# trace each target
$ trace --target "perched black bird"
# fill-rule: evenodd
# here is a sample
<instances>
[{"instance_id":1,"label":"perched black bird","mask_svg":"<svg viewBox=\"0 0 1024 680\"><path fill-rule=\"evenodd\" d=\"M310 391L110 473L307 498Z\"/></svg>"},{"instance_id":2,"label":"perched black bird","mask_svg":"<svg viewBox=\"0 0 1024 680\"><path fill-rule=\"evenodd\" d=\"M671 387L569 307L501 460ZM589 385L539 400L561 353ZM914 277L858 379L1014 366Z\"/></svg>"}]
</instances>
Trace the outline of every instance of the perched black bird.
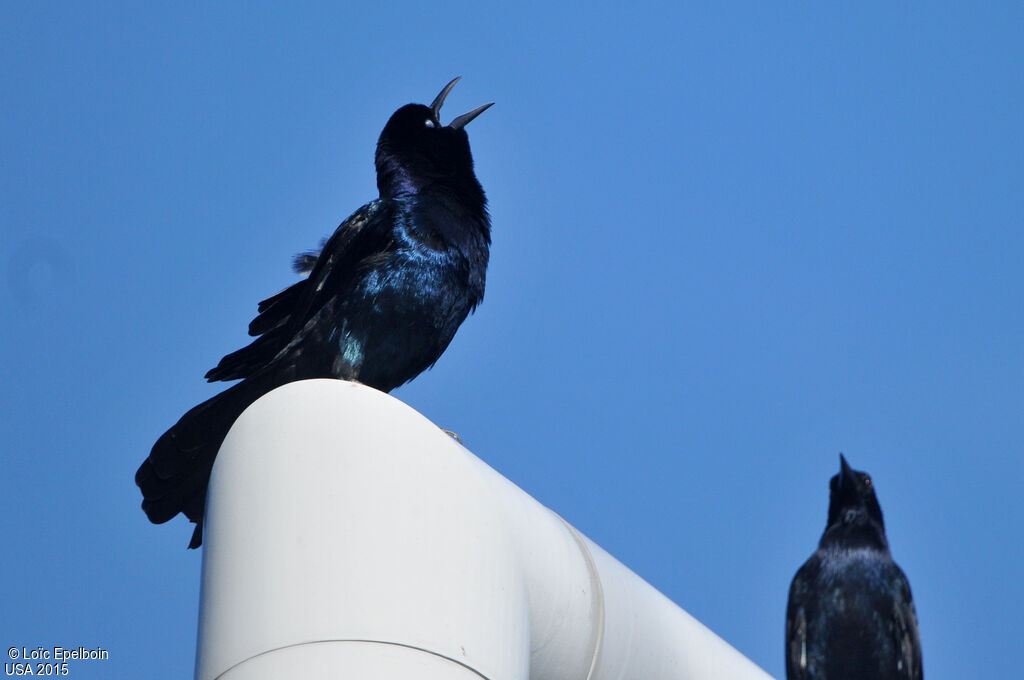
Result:
<instances>
[{"instance_id":1,"label":"perched black bird","mask_svg":"<svg viewBox=\"0 0 1024 680\"><path fill-rule=\"evenodd\" d=\"M492 104L483 105L442 126L439 110L458 78L442 90L429 107L410 103L394 112L380 135L375 158L379 196L347 218L317 252L303 254L295 259L296 270L309 276L260 303L248 334L259 337L246 347L228 355L206 375L208 380L243 381L190 410L157 441L134 477L144 496L142 508L153 523L164 523L181 511L196 524L189 548L200 546L206 489L213 462L227 432L242 411L266 392L294 380L325 377L358 381L386 392L411 380L437 361L466 317L483 299L491 231L484 192L476 177L465 126Z\"/></svg>"},{"instance_id":2,"label":"perched black bird","mask_svg":"<svg viewBox=\"0 0 1024 680\"><path fill-rule=\"evenodd\" d=\"M786 624L787 680L920 680L923 676L918 625L908 580L890 555L881 512L870 475L850 468L841 454L841 471L830 480L830 501L827 526L817 550L795 575L790 588Z\"/></svg>"}]
</instances>

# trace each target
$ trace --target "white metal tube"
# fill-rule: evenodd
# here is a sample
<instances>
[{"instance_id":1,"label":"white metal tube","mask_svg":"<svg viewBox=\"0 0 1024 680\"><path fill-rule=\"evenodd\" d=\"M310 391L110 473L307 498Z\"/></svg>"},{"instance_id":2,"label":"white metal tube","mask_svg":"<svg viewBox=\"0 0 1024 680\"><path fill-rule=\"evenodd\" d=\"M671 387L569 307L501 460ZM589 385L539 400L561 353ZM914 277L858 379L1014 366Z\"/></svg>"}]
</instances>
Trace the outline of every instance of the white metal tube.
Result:
<instances>
[{"instance_id":1,"label":"white metal tube","mask_svg":"<svg viewBox=\"0 0 1024 680\"><path fill-rule=\"evenodd\" d=\"M211 477L206 515L196 676L198 680L253 680L284 677L417 678L428 680L599 680L764 679L768 675L578 532L400 401L362 385L333 380L293 382L262 397L241 415L222 446Z\"/></svg>"}]
</instances>

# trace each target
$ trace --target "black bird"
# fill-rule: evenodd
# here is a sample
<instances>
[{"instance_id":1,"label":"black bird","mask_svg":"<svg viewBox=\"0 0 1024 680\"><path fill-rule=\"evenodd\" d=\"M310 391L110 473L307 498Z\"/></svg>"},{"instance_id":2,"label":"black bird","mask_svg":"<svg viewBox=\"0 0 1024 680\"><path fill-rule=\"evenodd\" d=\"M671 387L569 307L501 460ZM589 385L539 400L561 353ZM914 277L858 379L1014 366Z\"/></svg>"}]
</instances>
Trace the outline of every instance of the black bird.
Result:
<instances>
[{"instance_id":1,"label":"black bird","mask_svg":"<svg viewBox=\"0 0 1024 680\"><path fill-rule=\"evenodd\" d=\"M490 244L490 224L484 192L476 177L465 126L494 103L485 104L442 126L439 111L458 78L447 84L429 107L412 103L395 111L379 136L375 160L379 198L364 205L341 224L319 251L296 257L295 269L309 276L260 303L248 334L259 337L249 345L224 357L205 377L210 381L242 381L190 410L157 441L134 477L143 494L142 508L153 523L163 523L182 511L196 525L189 548L200 546L206 490L213 462L227 432L240 413L263 394L288 382L312 378L334 378L358 381L387 393L432 366L451 342L459 326L483 299Z\"/></svg>"},{"instance_id":2,"label":"black bird","mask_svg":"<svg viewBox=\"0 0 1024 680\"><path fill-rule=\"evenodd\" d=\"M786 625L787 680L921 680L923 673L917 620L908 580L891 556L885 533L882 514L870 475L850 468L844 457L840 455L841 471L830 480L830 500L827 526L817 550L797 572L790 587Z\"/></svg>"}]
</instances>

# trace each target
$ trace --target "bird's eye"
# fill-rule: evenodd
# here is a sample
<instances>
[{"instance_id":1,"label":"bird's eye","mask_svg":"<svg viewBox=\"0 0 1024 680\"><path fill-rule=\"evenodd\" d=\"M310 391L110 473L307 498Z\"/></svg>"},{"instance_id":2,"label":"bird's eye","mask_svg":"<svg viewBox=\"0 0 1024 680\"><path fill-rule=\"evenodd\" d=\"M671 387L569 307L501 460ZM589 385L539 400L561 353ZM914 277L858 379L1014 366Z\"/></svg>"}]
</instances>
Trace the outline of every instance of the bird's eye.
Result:
<instances>
[{"instance_id":1,"label":"bird's eye","mask_svg":"<svg viewBox=\"0 0 1024 680\"><path fill-rule=\"evenodd\" d=\"M427 119L425 122L425 126L429 128L434 128L435 124L431 119Z\"/></svg>"},{"instance_id":2,"label":"bird's eye","mask_svg":"<svg viewBox=\"0 0 1024 680\"><path fill-rule=\"evenodd\" d=\"M866 476L863 481L863 483L866 489L871 489L873 485L873 482L871 478Z\"/></svg>"}]
</instances>

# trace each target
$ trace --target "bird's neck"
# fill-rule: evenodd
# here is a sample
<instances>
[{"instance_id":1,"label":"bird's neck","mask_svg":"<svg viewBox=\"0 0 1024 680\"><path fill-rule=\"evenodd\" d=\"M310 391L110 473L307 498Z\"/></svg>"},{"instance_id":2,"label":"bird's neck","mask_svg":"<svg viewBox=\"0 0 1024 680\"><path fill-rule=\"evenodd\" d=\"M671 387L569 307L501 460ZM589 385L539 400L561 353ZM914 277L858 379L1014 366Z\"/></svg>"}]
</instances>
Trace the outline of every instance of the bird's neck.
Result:
<instances>
[{"instance_id":1,"label":"bird's neck","mask_svg":"<svg viewBox=\"0 0 1024 680\"><path fill-rule=\"evenodd\" d=\"M425 229L442 232L446 238L457 238L463 236L482 239L485 246L490 243L489 219L486 208L486 199L482 189L474 176L457 182L450 178L435 178L429 181L412 175L400 168L388 176L389 181L381 186L381 198L397 206L398 210L410 218L410 226L414 229Z\"/></svg>"},{"instance_id":2,"label":"bird's neck","mask_svg":"<svg viewBox=\"0 0 1024 680\"><path fill-rule=\"evenodd\" d=\"M414 195L424 188L427 184L421 175L413 172L403 164L386 155L380 155L377 160L377 183L381 198L386 199Z\"/></svg>"},{"instance_id":3,"label":"bird's neck","mask_svg":"<svg viewBox=\"0 0 1024 680\"><path fill-rule=\"evenodd\" d=\"M463 211L475 218L486 218L486 201L482 188L475 178L443 177L425 178L410 172L399 166L388 172L379 174L378 186L381 199L391 200L411 206L436 201L446 204L456 205Z\"/></svg>"},{"instance_id":4,"label":"bird's neck","mask_svg":"<svg viewBox=\"0 0 1024 680\"><path fill-rule=\"evenodd\" d=\"M874 522L867 519L854 521L842 522L829 526L824 533L819 544L822 549L840 548L845 549L868 549L881 551L888 553L889 549L884 530Z\"/></svg>"},{"instance_id":5,"label":"bird's neck","mask_svg":"<svg viewBox=\"0 0 1024 680\"><path fill-rule=\"evenodd\" d=\"M394 199L415 200L419 197L455 201L475 215L485 215L486 200L483 191L473 171L472 160L467 154L465 159L452 159L450 164L440 167L427 159L396 154L386 145L380 145L375 158L378 190L382 199Z\"/></svg>"}]
</instances>

